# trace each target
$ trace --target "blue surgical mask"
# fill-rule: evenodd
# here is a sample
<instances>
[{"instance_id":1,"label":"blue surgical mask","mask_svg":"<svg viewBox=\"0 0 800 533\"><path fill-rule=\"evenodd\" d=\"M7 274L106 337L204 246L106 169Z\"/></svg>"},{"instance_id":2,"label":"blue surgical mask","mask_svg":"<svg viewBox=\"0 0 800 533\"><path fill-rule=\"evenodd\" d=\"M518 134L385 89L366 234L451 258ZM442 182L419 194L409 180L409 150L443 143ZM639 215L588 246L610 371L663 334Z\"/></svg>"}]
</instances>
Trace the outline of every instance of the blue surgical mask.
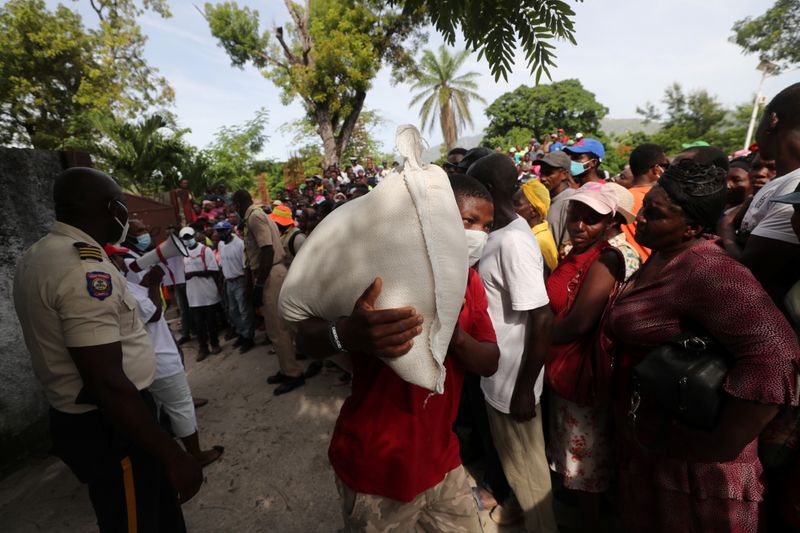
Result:
<instances>
[{"instance_id":1,"label":"blue surgical mask","mask_svg":"<svg viewBox=\"0 0 800 533\"><path fill-rule=\"evenodd\" d=\"M151 237L149 233L146 233L137 237L136 236L137 246L140 250L145 250L151 246L152 242Z\"/></svg>"},{"instance_id":2,"label":"blue surgical mask","mask_svg":"<svg viewBox=\"0 0 800 533\"><path fill-rule=\"evenodd\" d=\"M197 244L197 243L196 239L193 238L185 241L184 241L187 247L193 249Z\"/></svg>"},{"instance_id":3,"label":"blue surgical mask","mask_svg":"<svg viewBox=\"0 0 800 533\"><path fill-rule=\"evenodd\" d=\"M573 177L578 176L586 172L585 164L580 162L572 161L570 169L570 173Z\"/></svg>"}]
</instances>

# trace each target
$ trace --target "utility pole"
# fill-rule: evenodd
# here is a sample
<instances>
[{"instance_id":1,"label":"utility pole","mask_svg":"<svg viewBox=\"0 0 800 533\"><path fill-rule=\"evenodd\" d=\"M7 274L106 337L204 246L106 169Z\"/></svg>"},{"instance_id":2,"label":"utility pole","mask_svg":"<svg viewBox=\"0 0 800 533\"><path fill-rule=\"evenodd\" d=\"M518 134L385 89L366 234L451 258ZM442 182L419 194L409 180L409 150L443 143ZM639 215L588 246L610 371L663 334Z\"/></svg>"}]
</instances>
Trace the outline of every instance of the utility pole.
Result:
<instances>
[{"instance_id":1,"label":"utility pole","mask_svg":"<svg viewBox=\"0 0 800 533\"><path fill-rule=\"evenodd\" d=\"M759 105L764 104L765 98L761 93L764 81L768 76L777 74L779 70L779 66L763 59L755 69L763 73L762 74L754 100L753 107L744 145L743 149L747 150L751 144L752 139L755 127L756 117L757 119Z\"/></svg>"}]
</instances>

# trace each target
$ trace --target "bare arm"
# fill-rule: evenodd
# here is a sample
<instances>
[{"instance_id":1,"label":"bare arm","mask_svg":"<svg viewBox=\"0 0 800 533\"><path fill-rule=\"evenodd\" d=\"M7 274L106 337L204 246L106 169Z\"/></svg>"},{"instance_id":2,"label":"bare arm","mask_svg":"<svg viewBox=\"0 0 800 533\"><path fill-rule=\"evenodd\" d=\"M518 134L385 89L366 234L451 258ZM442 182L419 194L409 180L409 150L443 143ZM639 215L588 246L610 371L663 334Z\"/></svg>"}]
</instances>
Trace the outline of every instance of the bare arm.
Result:
<instances>
[{"instance_id":1,"label":"bare arm","mask_svg":"<svg viewBox=\"0 0 800 533\"><path fill-rule=\"evenodd\" d=\"M721 218L717 225L717 233L720 237L723 245L725 249L734 259L741 260L743 249L737 241L737 236L736 232L739 226L735 221L743 210L740 208L735 210ZM742 222L739 217L739 224Z\"/></svg>"},{"instance_id":2,"label":"bare arm","mask_svg":"<svg viewBox=\"0 0 800 533\"><path fill-rule=\"evenodd\" d=\"M740 260L744 265L750 269L754 276L762 285L780 310L785 310L783 299L787 291L797 279L797 273L800 268L800 245L756 235L750 235Z\"/></svg>"},{"instance_id":3,"label":"bare arm","mask_svg":"<svg viewBox=\"0 0 800 533\"><path fill-rule=\"evenodd\" d=\"M589 270L572 307L567 316L553 325L552 344L566 344L588 334L596 328L616 283L623 280L624 274L622 263L617 253L612 250L608 250L591 266Z\"/></svg>"},{"instance_id":4,"label":"bare arm","mask_svg":"<svg viewBox=\"0 0 800 533\"><path fill-rule=\"evenodd\" d=\"M161 296L161 281L164 275L164 271L159 268L153 268L142 278L141 285L148 288L148 297L154 305L156 310L147 322L152 323L157 322L162 317L163 307Z\"/></svg>"},{"instance_id":5,"label":"bare arm","mask_svg":"<svg viewBox=\"0 0 800 533\"><path fill-rule=\"evenodd\" d=\"M422 317L412 307L378 310L374 308L375 301L380 293L383 281L378 277L365 291L355 304L351 316L339 318L336 322L339 339L345 350L380 357L398 357L407 353L413 345L413 338L422 332ZM315 357L321 358L334 354L336 350L329 336L329 322L320 318L310 318L299 323L297 339L298 350Z\"/></svg>"},{"instance_id":6,"label":"bare arm","mask_svg":"<svg viewBox=\"0 0 800 533\"><path fill-rule=\"evenodd\" d=\"M264 286L273 266L274 250L271 245L261 246L259 253L259 266L256 272L254 284L258 286Z\"/></svg>"},{"instance_id":7,"label":"bare arm","mask_svg":"<svg viewBox=\"0 0 800 533\"><path fill-rule=\"evenodd\" d=\"M450 343L448 353L458 359L468 371L486 377L493 375L497 370L500 353L496 343L484 342L479 342L457 325Z\"/></svg>"},{"instance_id":8,"label":"bare arm","mask_svg":"<svg viewBox=\"0 0 800 533\"><path fill-rule=\"evenodd\" d=\"M171 483L178 492L181 502L187 501L197 493L202 482L202 471L196 460L182 450L174 440L160 428L148 410L138 391L124 373L122 365L122 350L120 342L110 344L76 348L69 348L69 352L80 374L84 384L84 389L91 401L97 405L101 413L121 431L127 435L146 451L159 459L164 465Z\"/></svg>"},{"instance_id":9,"label":"bare arm","mask_svg":"<svg viewBox=\"0 0 800 533\"><path fill-rule=\"evenodd\" d=\"M510 413L513 418L518 421L526 421L532 419L535 415L535 400L534 385L543 366L546 355L550 347L553 316L549 304L529 311L529 322L530 332L511 400Z\"/></svg>"},{"instance_id":10,"label":"bare arm","mask_svg":"<svg viewBox=\"0 0 800 533\"><path fill-rule=\"evenodd\" d=\"M700 431L678 426L669 432L668 453L691 462L725 462L733 460L740 454L744 447L755 439L778 413L778 406L761 404L728 396L720 421L713 431Z\"/></svg>"}]
</instances>

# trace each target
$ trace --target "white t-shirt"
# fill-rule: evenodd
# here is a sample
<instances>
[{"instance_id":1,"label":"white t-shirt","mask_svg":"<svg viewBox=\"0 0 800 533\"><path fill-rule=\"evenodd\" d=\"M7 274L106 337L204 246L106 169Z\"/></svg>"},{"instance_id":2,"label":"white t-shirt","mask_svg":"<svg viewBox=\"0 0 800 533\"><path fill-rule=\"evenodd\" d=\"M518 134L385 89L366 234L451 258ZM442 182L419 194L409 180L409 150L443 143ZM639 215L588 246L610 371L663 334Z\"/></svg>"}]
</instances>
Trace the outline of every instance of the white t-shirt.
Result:
<instances>
[{"instance_id":1,"label":"white t-shirt","mask_svg":"<svg viewBox=\"0 0 800 533\"><path fill-rule=\"evenodd\" d=\"M157 322L148 322L158 309L149 297L147 288L127 280L127 287L130 293L136 298L139 315L149 335L156 358L156 367L154 379L166 378L184 371L179 352L163 313Z\"/></svg>"},{"instance_id":2,"label":"white t-shirt","mask_svg":"<svg viewBox=\"0 0 800 533\"><path fill-rule=\"evenodd\" d=\"M183 284L185 283L184 263L183 256L178 255L172 257L167 260L167 265L160 265L165 271L165 275L162 281L162 285L169 286ZM173 276L174 278L174 284L173 281Z\"/></svg>"},{"instance_id":3,"label":"white t-shirt","mask_svg":"<svg viewBox=\"0 0 800 533\"><path fill-rule=\"evenodd\" d=\"M130 250L129 253L133 258L124 259L125 264L129 270L124 274L127 281L133 284L140 284L144 276L149 270L149 268L139 272L135 272L130 269L131 264L137 259L141 258L141 254L133 250Z\"/></svg>"},{"instance_id":4,"label":"white t-shirt","mask_svg":"<svg viewBox=\"0 0 800 533\"><path fill-rule=\"evenodd\" d=\"M800 168L799 168L781 177L776 178L765 185L755 196L742 221L741 230L757 236L796 244L800 243L791 226L791 218L793 214L793 205L771 202L771 198L780 196L794 192L800 181Z\"/></svg>"},{"instance_id":5,"label":"white t-shirt","mask_svg":"<svg viewBox=\"0 0 800 533\"><path fill-rule=\"evenodd\" d=\"M509 413L509 407L523 355L525 351L528 331L528 311L550 304L543 277L544 261L537 241L526 221L519 217L507 226L490 234L479 264L479 273L485 287L488 304L488 311L494 327L500 352L498 369L494 376L481 378L481 387L488 403L502 413ZM542 392L544 368L533 385L537 403Z\"/></svg>"},{"instance_id":6,"label":"white t-shirt","mask_svg":"<svg viewBox=\"0 0 800 533\"><path fill-rule=\"evenodd\" d=\"M218 249L221 262L222 271L225 279L230 279L239 277L244 275L244 270L245 266L244 259L245 252L243 240L233 234L232 239L228 244L222 241L218 242Z\"/></svg>"},{"instance_id":7,"label":"white t-shirt","mask_svg":"<svg viewBox=\"0 0 800 533\"><path fill-rule=\"evenodd\" d=\"M195 277L186 281L186 285L187 299L190 307L199 307L217 304L221 301L216 283L212 277ZM190 249L188 257L183 258L184 264L184 270L186 274L194 272L213 271L219 271L219 267L211 249L204 245L197 245L194 249ZM201 256L201 252L205 254L205 259Z\"/></svg>"}]
</instances>

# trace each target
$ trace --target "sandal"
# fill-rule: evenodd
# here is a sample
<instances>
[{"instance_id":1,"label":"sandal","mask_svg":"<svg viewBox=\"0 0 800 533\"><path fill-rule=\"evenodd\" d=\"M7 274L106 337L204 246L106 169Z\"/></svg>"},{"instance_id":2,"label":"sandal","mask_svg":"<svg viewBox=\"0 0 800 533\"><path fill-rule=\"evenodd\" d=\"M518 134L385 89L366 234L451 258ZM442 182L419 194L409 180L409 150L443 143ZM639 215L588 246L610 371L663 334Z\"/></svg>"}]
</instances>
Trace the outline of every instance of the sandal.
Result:
<instances>
[{"instance_id":1,"label":"sandal","mask_svg":"<svg viewBox=\"0 0 800 533\"><path fill-rule=\"evenodd\" d=\"M203 460L198 459L201 467L205 467L209 465L219 459L222 455L224 451L224 447L219 445L214 445L210 451L217 451L216 455L212 455L207 458Z\"/></svg>"}]
</instances>

